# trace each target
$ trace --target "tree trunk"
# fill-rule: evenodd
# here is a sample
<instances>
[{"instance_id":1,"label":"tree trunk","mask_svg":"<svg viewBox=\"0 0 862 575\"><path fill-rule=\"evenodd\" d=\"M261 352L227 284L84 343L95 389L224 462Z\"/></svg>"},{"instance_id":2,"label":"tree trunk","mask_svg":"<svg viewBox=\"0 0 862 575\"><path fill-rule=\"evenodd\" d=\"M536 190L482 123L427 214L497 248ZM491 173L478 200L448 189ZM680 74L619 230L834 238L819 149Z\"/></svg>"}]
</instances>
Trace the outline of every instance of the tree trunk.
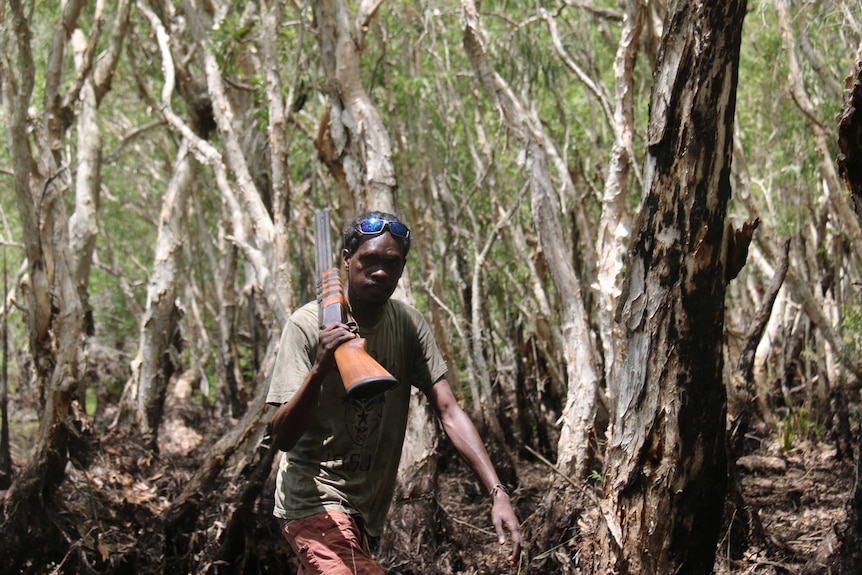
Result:
<instances>
[{"instance_id":1,"label":"tree trunk","mask_svg":"<svg viewBox=\"0 0 862 575\"><path fill-rule=\"evenodd\" d=\"M8 20L2 39L11 56L0 65L0 81L6 134L14 176L14 186L24 236L29 278L28 305L30 347L36 366L36 376L43 404L38 433L30 458L12 484L3 501L3 520L0 526L0 556L5 557L5 566L14 571L25 563L52 529L51 521L33 521L33 517L48 517L46 506L64 478L69 446L67 441L74 428L70 422L72 402L78 381L78 370L83 320L80 300L73 272L72 256L69 252L68 220L62 194L69 181L59 156L62 147L53 146L67 127L60 121L58 88L60 71L54 65L64 57L67 31L75 29L82 4L69 2L55 29L54 41L49 54L43 114L29 122L28 113L34 88L34 63L30 45L30 24L20 3L12 2L5 7ZM6 67L14 61L17 69Z\"/></svg>"},{"instance_id":2,"label":"tree trunk","mask_svg":"<svg viewBox=\"0 0 862 575\"><path fill-rule=\"evenodd\" d=\"M647 3L637 0L629 0L625 4L623 27L614 65L615 89L616 95L613 121L614 139L602 200L602 213L599 221L596 247L598 295L602 309L597 315L602 337L603 356L606 381L615 380L622 361L618 361L621 355L619 348L623 337L618 325L613 321L614 313L620 294L626 243L631 230L630 211L626 206L629 198L629 177L635 159L633 147L634 125L634 70L640 45L641 37L647 18Z\"/></svg>"},{"instance_id":3,"label":"tree trunk","mask_svg":"<svg viewBox=\"0 0 862 575\"><path fill-rule=\"evenodd\" d=\"M853 70L845 82L845 86L852 86L845 95L845 101L838 119L838 143L840 151L838 159L839 174L843 179L850 196L851 204L858 220L862 225L862 50L860 50L854 63ZM862 442L854 449L856 460L853 496L846 502L847 517L839 533L842 546L842 567L847 574L858 567L862 561ZM849 395L848 391L840 395Z\"/></svg>"},{"instance_id":4,"label":"tree trunk","mask_svg":"<svg viewBox=\"0 0 862 575\"><path fill-rule=\"evenodd\" d=\"M839 175L842 177L851 197L851 203L858 220L862 226L862 144L862 82L862 49L860 49L854 64L854 69L848 77L845 84L850 87L845 97L845 101L838 119L838 144L840 151L838 158Z\"/></svg>"},{"instance_id":5,"label":"tree trunk","mask_svg":"<svg viewBox=\"0 0 862 575\"><path fill-rule=\"evenodd\" d=\"M478 80L500 110L507 125L521 140L525 148L526 166L531 194L531 209L543 257L548 266L560 299L561 314L560 323L568 385L557 452L557 469L566 476L578 480L585 478L591 467L595 456L594 432L600 373L580 280L572 264L572 253L561 238L565 237L559 216L559 206L551 179L546 149L552 145L541 124L527 111L530 107L522 102L494 68L487 54L484 33L476 4L473 0L462 0L462 15L464 26L464 46ZM570 483L555 473L540 512L544 518L532 536L543 545L553 533L572 524L571 518L578 496Z\"/></svg>"},{"instance_id":6,"label":"tree trunk","mask_svg":"<svg viewBox=\"0 0 862 575\"><path fill-rule=\"evenodd\" d=\"M137 430L149 448L157 450L158 430L161 421L168 384L173 374L181 369L179 327L182 313L177 304L177 288L182 262L186 217L186 205L194 180L196 163L185 142L178 152L174 173L166 190L160 216L153 267L148 286L146 307L141 322L138 355L132 363L132 376L126 386L118 417L121 427Z\"/></svg>"},{"instance_id":7,"label":"tree trunk","mask_svg":"<svg viewBox=\"0 0 862 575\"><path fill-rule=\"evenodd\" d=\"M295 87L298 75L293 78L289 94L286 100L282 94L284 81L279 72L278 44L275 40L278 36L278 28L281 24L284 10L284 0L275 0L267 12L262 4L261 24L264 39L261 43L262 63L266 79L266 89L269 117L269 138L272 187L272 214L274 227L273 248L273 259L278 288L283 302L288 309L293 309L293 282L290 271L290 236L288 227L290 222L291 192L289 172L290 158L288 150L286 103L296 101ZM297 50L303 43L297 42Z\"/></svg>"},{"instance_id":8,"label":"tree trunk","mask_svg":"<svg viewBox=\"0 0 862 575\"><path fill-rule=\"evenodd\" d=\"M340 213L343 220L352 214L354 205L359 209L380 209L394 205L393 194L396 183L389 137L378 112L362 86L360 72L360 58L365 46L365 32L379 3L375 3L374 11L370 13L361 12L369 3L361 2L360 13L354 17L343 0L323 0L313 4L318 28L321 61L326 74L330 109L321 133L327 144L323 146L318 142L319 149L325 150L322 158L336 179L345 183L350 196L342 198L344 204Z\"/></svg>"},{"instance_id":9,"label":"tree trunk","mask_svg":"<svg viewBox=\"0 0 862 575\"><path fill-rule=\"evenodd\" d=\"M8 413L9 390L8 379L8 359L9 341L8 336L9 332L8 325L8 276L6 251L4 247L3 262L3 308L2 323L0 323L0 367L0 490L6 490L11 486L13 465L10 447L10 433Z\"/></svg>"},{"instance_id":10,"label":"tree trunk","mask_svg":"<svg viewBox=\"0 0 862 575\"><path fill-rule=\"evenodd\" d=\"M725 219L730 193L730 171L740 43L746 1L702 1L676 4L670 13L655 74L645 169L647 191L632 240L623 292L617 314L627 333L627 354L621 377L615 384L611 436L607 451L604 478L605 490L597 550L601 557L599 573L712 573L727 484L727 467L725 445L726 393L722 376L725 279L727 243Z\"/></svg>"},{"instance_id":11,"label":"tree trunk","mask_svg":"<svg viewBox=\"0 0 862 575\"><path fill-rule=\"evenodd\" d=\"M775 274L768 284L763 294L764 300L754 317L738 359L736 367L730 374L728 410L732 420L730 425L728 441L730 457L734 459L742 454L744 437L748 433L751 416L751 407L754 403L755 397L754 367L756 350L762 339L779 290L783 286L789 264L789 253L790 241L785 243L782 258L778 263Z\"/></svg>"},{"instance_id":12,"label":"tree trunk","mask_svg":"<svg viewBox=\"0 0 862 575\"><path fill-rule=\"evenodd\" d=\"M77 153L78 157L75 181L75 210L69 221L70 249L73 259L73 270L86 316L86 327L88 334L92 333L92 313L88 301L88 290L89 278L98 231L98 212L100 201L102 150L103 143L99 118L99 108L103 98L110 88L110 82L116 71L128 28L131 0L123 0L118 3L116 16L107 48L99 56L94 66L92 53L101 28L101 22L104 16L99 12L94 19L94 29L88 42L81 30L76 30L73 35L78 76L82 78L79 97L80 109L77 119ZM92 74L87 73L92 65Z\"/></svg>"}]
</instances>

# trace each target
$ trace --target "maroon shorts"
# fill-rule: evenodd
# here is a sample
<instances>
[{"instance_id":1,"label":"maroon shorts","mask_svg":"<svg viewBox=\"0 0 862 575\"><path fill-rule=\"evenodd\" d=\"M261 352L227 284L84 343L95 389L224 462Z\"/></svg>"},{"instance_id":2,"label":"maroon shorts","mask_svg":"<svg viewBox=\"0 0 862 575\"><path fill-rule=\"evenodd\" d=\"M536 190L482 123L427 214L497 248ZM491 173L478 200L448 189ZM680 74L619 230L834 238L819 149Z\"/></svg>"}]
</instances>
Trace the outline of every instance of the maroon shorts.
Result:
<instances>
[{"instance_id":1,"label":"maroon shorts","mask_svg":"<svg viewBox=\"0 0 862 575\"><path fill-rule=\"evenodd\" d=\"M281 527L282 534L299 558L301 565L297 575L321 574L332 575L386 575L381 566L371 557L363 531L351 515L337 511L325 511L311 516L288 522L282 522Z\"/></svg>"}]
</instances>

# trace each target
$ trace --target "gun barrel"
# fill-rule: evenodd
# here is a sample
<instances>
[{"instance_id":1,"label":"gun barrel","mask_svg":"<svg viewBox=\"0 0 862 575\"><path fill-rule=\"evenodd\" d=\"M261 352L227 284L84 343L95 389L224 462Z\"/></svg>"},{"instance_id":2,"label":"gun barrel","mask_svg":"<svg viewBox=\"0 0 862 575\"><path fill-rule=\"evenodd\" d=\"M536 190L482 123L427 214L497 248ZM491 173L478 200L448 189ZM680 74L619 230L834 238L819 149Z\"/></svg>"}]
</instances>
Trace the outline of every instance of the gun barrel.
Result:
<instances>
[{"instance_id":1,"label":"gun barrel","mask_svg":"<svg viewBox=\"0 0 862 575\"><path fill-rule=\"evenodd\" d=\"M315 211L315 219L314 223L315 235L315 241L316 269L318 278L322 278L324 274L329 268L333 267L332 255L329 208Z\"/></svg>"}]
</instances>

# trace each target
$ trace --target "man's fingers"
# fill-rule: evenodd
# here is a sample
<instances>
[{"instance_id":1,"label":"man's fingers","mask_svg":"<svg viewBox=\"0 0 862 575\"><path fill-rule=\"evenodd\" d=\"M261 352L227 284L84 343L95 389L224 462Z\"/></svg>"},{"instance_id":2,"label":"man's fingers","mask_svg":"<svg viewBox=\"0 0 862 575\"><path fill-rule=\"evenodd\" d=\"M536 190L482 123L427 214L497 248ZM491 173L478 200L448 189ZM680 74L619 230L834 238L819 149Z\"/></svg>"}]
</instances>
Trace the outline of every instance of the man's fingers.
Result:
<instances>
[{"instance_id":1,"label":"man's fingers","mask_svg":"<svg viewBox=\"0 0 862 575\"><path fill-rule=\"evenodd\" d=\"M492 522L496 532L499 544L502 545L505 543L505 532L503 528L503 521L501 517L496 515L492 515Z\"/></svg>"},{"instance_id":2,"label":"man's fingers","mask_svg":"<svg viewBox=\"0 0 862 575\"><path fill-rule=\"evenodd\" d=\"M512 553L509 559L510 564L515 564L518 560L521 553L521 537L520 533L519 526L516 524L514 529L511 530L513 542L513 546Z\"/></svg>"},{"instance_id":3,"label":"man's fingers","mask_svg":"<svg viewBox=\"0 0 862 575\"><path fill-rule=\"evenodd\" d=\"M520 556L521 552L521 544L520 540L516 540L513 544L512 552L508 558L508 562L513 565L517 562Z\"/></svg>"},{"instance_id":4,"label":"man's fingers","mask_svg":"<svg viewBox=\"0 0 862 575\"><path fill-rule=\"evenodd\" d=\"M518 521L513 517L504 519L502 515L493 515L492 520L498 539L498 543L503 546L506 542L506 530L508 530L512 540L512 551L507 559L509 564L514 565L520 556L521 552L521 540L520 527Z\"/></svg>"}]
</instances>

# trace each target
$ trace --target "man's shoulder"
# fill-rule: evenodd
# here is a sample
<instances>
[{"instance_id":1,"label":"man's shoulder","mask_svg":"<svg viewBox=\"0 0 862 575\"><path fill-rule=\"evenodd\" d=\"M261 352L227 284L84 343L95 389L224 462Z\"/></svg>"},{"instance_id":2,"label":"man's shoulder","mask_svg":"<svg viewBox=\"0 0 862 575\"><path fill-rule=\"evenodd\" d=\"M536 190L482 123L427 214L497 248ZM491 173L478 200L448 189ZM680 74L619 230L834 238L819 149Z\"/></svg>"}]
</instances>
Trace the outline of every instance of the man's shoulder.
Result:
<instances>
[{"instance_id":1,"label":"man's shoulder","mask_svg":"<svg viewBox=\"0 0 862 575\"><path fill-rule=\"evenodd\" d=\"M298 308L291 314L291 318L298 318L317 317L319 305L316 301L312 300L302 305Z\"/></svg>"},{"instance_id":2,"label":"man's shoulder","mask_svg":"<svg viewBox=\"0 0 862 575\"><path fill-rule=\"evenodd\" d=\"M319 330L318 321L319 306L316 301L310 301L296 309L290 316L290 322L302 328L309 328L315 331Z\"/></svg>"}]
</instances>

